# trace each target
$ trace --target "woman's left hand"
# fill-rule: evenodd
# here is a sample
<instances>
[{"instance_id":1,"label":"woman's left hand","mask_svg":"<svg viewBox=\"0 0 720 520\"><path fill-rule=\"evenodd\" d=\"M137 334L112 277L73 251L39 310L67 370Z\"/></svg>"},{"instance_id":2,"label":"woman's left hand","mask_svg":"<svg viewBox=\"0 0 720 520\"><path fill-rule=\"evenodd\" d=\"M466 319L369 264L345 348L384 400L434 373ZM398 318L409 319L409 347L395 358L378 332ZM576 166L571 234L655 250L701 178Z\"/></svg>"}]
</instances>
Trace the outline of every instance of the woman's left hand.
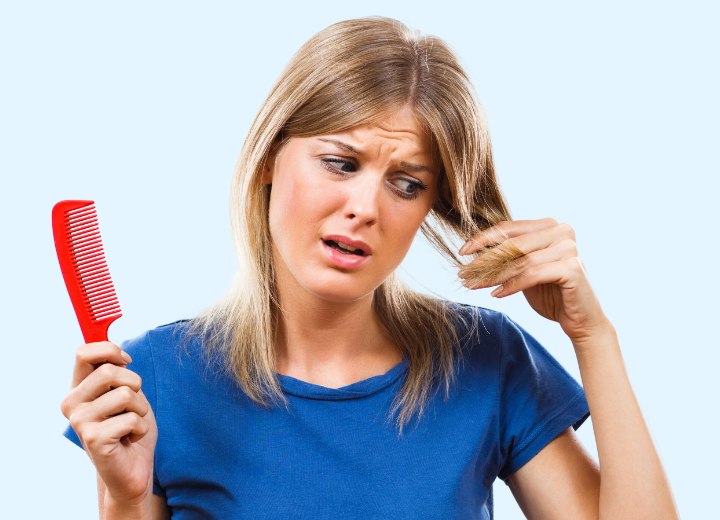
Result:
<instances>
[{"instance_id":1,"label":"woman's left hand","mask_svg":"<svg viewBox=\"0 0 720 520\"><path fill-rule=\"evenodd\" d=\"M463 255L472 254L484 248L496 246L509 241L526 255L493 280L468 280L463 268L458 275L464 279L463 285L471 289L503 284L491 293L494 297L503 297L521 291L533 309L545 318L558 322L563 330L574 343L583 341L612 327L592 289L577 251L574 231L571 226L552 219L503 221L475 236L460 250Z\"/></svg>"}]
</instances>

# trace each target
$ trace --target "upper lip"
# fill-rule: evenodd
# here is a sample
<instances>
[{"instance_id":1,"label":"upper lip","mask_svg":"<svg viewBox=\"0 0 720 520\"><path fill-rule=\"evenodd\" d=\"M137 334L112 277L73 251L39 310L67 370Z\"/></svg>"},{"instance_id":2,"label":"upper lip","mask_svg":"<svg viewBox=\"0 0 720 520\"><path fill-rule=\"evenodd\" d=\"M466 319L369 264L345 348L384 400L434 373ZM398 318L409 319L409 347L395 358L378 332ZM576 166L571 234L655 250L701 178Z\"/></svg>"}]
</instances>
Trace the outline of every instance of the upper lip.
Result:
<instances>
[{"instance_id":1,"label":"upper lip","mask_svg":"<svg viewBox=\"0 0 720 520\"><path fill-rule=\"evenodd\" d=\"M322 237L322 241L330 241L341 242L352 247L356 249L361 249L364 255L372 255L372 249L369 245L362 241L352 239L348 237L341 235L326 235Z\"/></svg>"}]
</instances>

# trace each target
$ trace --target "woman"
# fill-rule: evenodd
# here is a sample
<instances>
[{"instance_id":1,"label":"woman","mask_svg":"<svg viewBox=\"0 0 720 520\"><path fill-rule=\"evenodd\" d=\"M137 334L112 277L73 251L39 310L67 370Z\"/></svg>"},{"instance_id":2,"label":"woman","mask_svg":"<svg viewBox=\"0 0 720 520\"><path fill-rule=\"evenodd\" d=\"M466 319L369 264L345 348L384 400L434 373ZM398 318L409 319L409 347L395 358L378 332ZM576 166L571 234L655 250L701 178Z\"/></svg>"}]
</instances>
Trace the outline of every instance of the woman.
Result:
<instances>
[{"instance_id":1,"label":"woman","mask_svg":"<svg viewBox=\"0 0 720 520\"><path fill-rule=\"evenodd\" d=\"M242 149L230 203L240 269L236 284L228 298L197 319L162 326L124 345L127 353L108 341L78 348L72 387L61 408L72 425L65 435L85 448L97 469L100 508L103 518L461 518L492 518L492 482L499 476L508 484L526 515L532 518L677 518L670 490L625 373L615 332L593 293L576 252L573 229L552 219L513 221L495 179L488 132L467 77L443 41L415 34L394 19L370 18L336 23L311 38L296 54L260 110ZM492 295L503 297L522 291L531 306L543 316L558 322L576 349L584 391L532 336L502 313L420 295L403 286L393 275L419 229L457 266L464 285L470 289L497 286ZM584 452L573 434L591 411L601 467ZM466 239L458 254L474 256L465 266L447 237Z\"/></svg>"}]
</instances>

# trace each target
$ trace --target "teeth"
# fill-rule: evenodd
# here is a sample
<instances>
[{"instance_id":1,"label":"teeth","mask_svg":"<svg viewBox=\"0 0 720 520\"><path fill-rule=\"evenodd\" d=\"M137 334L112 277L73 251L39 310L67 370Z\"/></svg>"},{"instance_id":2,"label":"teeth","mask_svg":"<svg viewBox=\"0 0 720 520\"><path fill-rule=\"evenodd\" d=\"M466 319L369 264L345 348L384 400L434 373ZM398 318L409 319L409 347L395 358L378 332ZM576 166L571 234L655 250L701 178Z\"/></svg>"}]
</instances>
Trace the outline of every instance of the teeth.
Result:
<instances>
[{"instance_id":1,"label":"teeth","mask_svg":"<svg viewBox=\"0 0 720 520\"><path fill-rule=\"evenodd\" d=\"M326 243L334 248L343 252L354 254L361 256L364 256L364 251L361 249L356 249L344 243L330 240L326 241Z\"/></svg>"},{"instance_id":2,"label":"teeth","mask_svg":"<svg viewBox=\"0 0 720 520\"><path fill-rule=\"evenodd\" d=\"M351 252L355 252L356 251L355 248L341 242L336 242L340 248Z\"/></svg>"}]
</instances>

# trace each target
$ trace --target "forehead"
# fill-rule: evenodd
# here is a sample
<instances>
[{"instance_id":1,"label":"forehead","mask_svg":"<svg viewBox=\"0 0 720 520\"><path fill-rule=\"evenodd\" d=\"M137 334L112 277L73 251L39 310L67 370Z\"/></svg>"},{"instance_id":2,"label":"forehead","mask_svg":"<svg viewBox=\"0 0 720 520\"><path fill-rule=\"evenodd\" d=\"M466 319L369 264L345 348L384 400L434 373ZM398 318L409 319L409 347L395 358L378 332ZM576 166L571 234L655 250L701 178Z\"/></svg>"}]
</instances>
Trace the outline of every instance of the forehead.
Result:
<instances>
[{"instance_id":1,"label":"forehead","mask_svg":"<svg viewBox=\"0 0 720 520\"><path fill-rule=\"evenodd\" d=\"M364 147L375 145L397 147L407 153L431 155L432 149L432 141L424 126L409 108L402 109L384 113L371 123L359 125L344 131L337 132L329 135L347 137L349 141L354 142Z\"/></svg>"}]
</instances>

